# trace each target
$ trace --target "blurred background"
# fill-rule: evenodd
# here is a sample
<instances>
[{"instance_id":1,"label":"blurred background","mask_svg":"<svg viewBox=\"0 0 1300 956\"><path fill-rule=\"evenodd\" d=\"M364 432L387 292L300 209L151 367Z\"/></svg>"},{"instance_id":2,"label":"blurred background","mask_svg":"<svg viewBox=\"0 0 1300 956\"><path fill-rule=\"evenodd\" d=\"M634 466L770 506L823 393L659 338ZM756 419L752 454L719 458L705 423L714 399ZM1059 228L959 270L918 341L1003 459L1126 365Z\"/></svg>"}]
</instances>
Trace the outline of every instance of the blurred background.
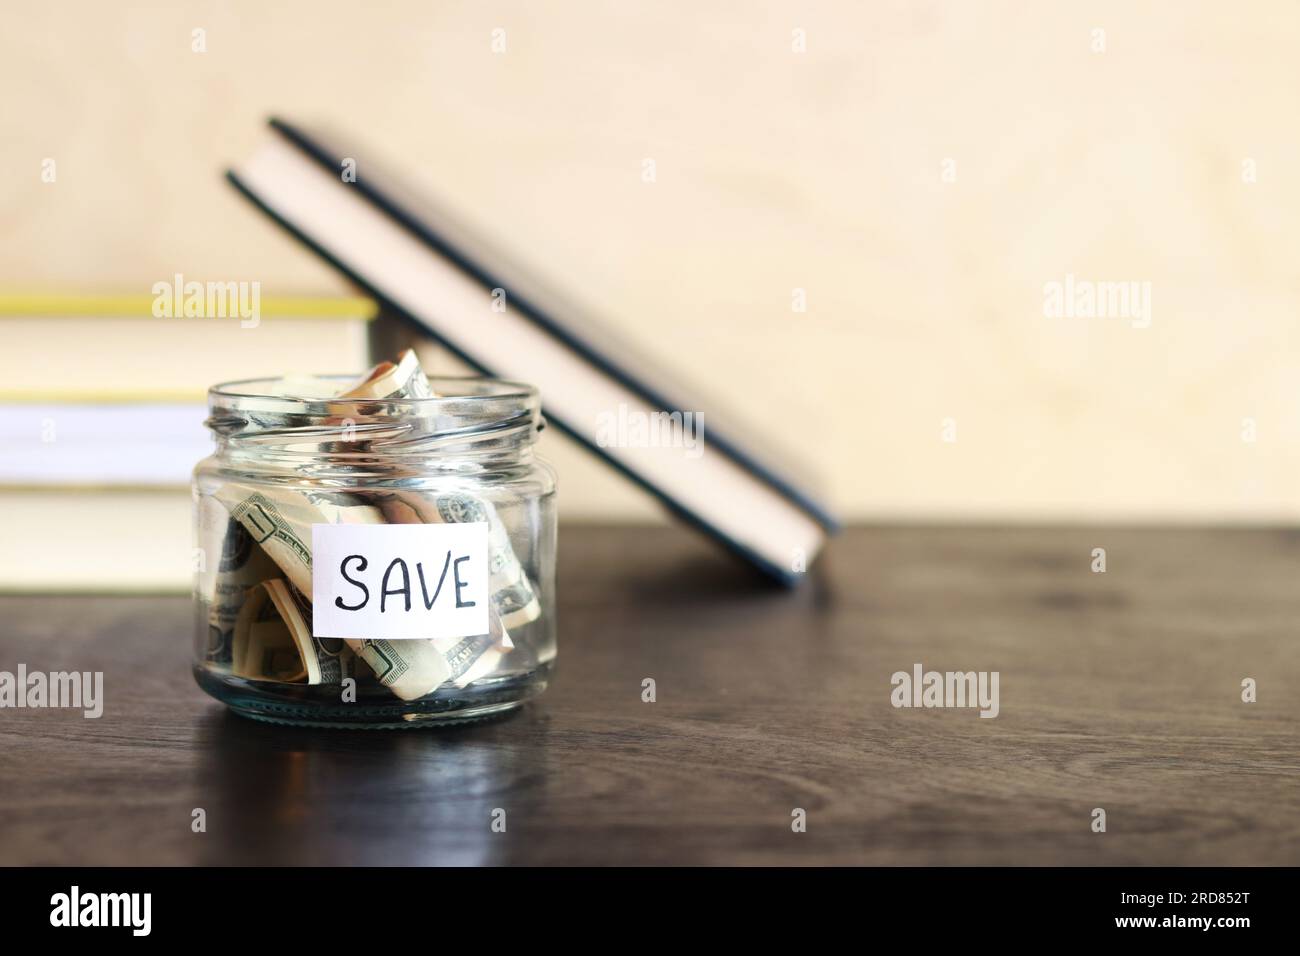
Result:
<instances>
[{"instance_id":1,"label":"blurred background","mask_svg":"<svg viewBox=\"0 0 1300 956\"><path fill-rule=\"evenodd\" d=\"M143 401L187 408L200 373L238 378L363 354L369 305L234 193L221 174L256 148L269 113L343 130L661 362L723 396L823 476L829 500L852 521L1291 522L1300 514L1300 323L1300 133L1293 102L1300 85L1300 6L1292 2L963 2L435 3L52 2L9 10L0 43L0 335L4 335L0 497L11 542L41 535L50 511L87 510L70 527L84 527L106 509L53 486L106 487L139 499L105 535L143 547L188 513L183 489L153 487L147 453L131 456L138 467L88 472L75 462L115 456L84 441L60 475L28 468L37 436L97 434L96 408ZM154 284L182 273L187 281L260 281L265 319L259 329L213 331L220 347L140 324ZM650 499L552 432L541 449L559 468L564 519L662 521ZM1150 283L1149 320L1049 315L1044 289L1068 281ZM6 544L5 586L54 587L34 565L68 560L62 543L20 561ZM174 576L175 553L158 553L154 585ZM317 352L283 354L310 337Z\"/></svg>"}]
</instances>

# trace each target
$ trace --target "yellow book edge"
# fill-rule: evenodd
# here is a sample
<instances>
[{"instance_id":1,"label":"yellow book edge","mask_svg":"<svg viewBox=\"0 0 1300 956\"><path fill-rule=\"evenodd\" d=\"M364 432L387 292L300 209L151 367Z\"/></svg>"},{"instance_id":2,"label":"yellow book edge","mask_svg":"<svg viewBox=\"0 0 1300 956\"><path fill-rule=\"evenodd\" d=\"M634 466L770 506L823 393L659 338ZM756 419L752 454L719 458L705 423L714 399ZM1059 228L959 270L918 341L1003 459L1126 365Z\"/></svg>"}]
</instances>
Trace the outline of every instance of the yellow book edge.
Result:
<instances>
[{"instance_id":1,"label":"yellow book edge","mask_svg":"<svg viewBox=\"0 0 1300 956\"><path fill-rule=\"evenodd\" d=\"M182 405L206 404L207 390L129 390L115 391L64 389L21 389L20 390L0 389L0 404L35 405Z\"/></svg>"},{"instance_id":2,"label":"yellow book edge","mask_svg":"<svg viewBox=\"0 0 1300 956\"><path fill-rule=\"evenodd\" d=\"M125 317L140 318L153 317L154 295L74 294L0 294L0 317L92 318L97 317ZM378 314L378 306L372 299L358 296L264 296L259 301L260 317L328 318L372 320Z\"/></svg>"}]
</instances>

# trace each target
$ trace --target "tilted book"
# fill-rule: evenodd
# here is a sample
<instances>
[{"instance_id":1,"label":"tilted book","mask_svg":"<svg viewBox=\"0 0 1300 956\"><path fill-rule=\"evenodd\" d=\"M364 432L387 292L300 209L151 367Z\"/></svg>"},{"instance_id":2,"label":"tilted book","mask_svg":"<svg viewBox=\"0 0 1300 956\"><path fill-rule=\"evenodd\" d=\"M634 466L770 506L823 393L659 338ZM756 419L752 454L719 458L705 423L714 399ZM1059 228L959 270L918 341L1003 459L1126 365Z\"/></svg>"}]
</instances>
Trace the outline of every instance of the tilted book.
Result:
<instances>
[{"instance_id":1,"label":"tilted book","mask_svg":"<svg viewBox=\"0 0 1300 956\"><path fill-rule=\"evenodd\" d=\"M392 313L424 329L467 364L490 376L530 383L540 388L545 418L661 500L669 508L771 576L790 585L798 581L838 523L776 452L761 451L725 411L672 382L670 373L633 356L593 320L423 198L402 187L397 178L333 138L272 119L268 140L245 162L227 173L230 182L259 208Z\"/></svg>"}]
</instances>

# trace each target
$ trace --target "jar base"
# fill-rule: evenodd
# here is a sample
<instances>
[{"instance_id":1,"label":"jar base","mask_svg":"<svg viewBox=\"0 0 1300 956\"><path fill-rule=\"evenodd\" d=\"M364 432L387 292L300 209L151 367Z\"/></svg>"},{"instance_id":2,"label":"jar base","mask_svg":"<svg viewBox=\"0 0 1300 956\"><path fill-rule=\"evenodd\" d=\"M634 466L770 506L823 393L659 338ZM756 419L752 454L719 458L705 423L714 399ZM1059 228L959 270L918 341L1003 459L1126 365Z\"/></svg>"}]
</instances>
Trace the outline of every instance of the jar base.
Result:
<instances>
[{"instance_id":1,"label":"jar base","mask_svg":"<svg viewBox=\"0 0 1300 956\"><path fill-rule=\"evenodd\" d=\"M265 690L255 682L231 676L215 674L201 665L194 666L194 677L200 688L229 707L235 714L264 723L320 728L355 729L407 729L451 726L484 720L511 712L547 688L552 665L547 663L526 674L479 682L462 689L451 688L414 701L337 703L310 699L306 693L298 700L285 699L284 685ZM293 684L295 690L310 692L317 689Z\"/></svg>"},{"instance_id":2,"label":"jar base","mask_svg":"<svg viewBox=\"0 0 1300 956\"><path fill-rule=\"evenodd\" d=\"M402 721L371 721L351 719L322 719L319 714L301 717L279 713L272 715L261 710L244 707L228 702L227 707L237 715L260 722L278 725L353 730L402 730L435 727L446 727L488 720L508 713L522 707L522 700L498 705L473 709L451 714L410 714Z\"/></svg>"}]
</instances>

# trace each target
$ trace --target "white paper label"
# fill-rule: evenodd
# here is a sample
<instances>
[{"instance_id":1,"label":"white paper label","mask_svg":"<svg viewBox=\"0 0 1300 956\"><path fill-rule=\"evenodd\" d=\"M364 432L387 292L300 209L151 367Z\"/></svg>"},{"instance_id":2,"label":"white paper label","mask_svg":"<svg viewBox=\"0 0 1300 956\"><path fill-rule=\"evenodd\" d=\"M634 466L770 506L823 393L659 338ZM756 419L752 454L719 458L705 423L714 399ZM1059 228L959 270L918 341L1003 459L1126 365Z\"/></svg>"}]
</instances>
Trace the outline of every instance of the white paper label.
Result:
<instances>
[{"instance_id":1,"label":"white paper label","mask_svg":"<svg viewBox=\"0 0 1300 956\"><path fill-rule=\"evenodd\" d=\"M312 529L312 564L313 634L317 637L387 640L465 637L489 633L488 522L437 524L313 524Z\"/></svg>"}]
</instances>

